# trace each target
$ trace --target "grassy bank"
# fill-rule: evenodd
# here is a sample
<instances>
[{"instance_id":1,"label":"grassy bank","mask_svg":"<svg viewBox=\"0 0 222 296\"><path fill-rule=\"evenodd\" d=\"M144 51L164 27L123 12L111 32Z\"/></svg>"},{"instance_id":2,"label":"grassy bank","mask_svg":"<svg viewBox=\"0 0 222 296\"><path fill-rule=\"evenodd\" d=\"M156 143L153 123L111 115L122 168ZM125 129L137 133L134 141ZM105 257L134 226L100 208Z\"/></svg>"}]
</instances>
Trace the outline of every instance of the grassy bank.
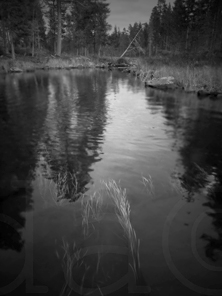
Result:
<instances>
[{"instance_id":1,"label":"grassy bank","mask_svg":"<svg viewBox=\"0 0 222 296\"><path fill-rule=\"evenodd\" d=\"M133 73L140 77L144 81L149 80L151 77L158 78L169 76L173 76L179 83L185 91L192 92L203 90L207 92L215 92L222 93L222 68L221 64L215 63L213 64L206 61L205 62L177 61L173 58L169 59L130 58L123 58L122 63L124 61L132 66L133 65ZM40 69L61 69L84 68L107 68L109 62L115 64L119 57L113 58L115 57L88 57L80 56L64 55L61 57L57 57L50 55L51 56L33 57L35 58L21 56L14 60L4 57L0 57L0 73L16 72L23 71L34 71Z\"/></svg>"},{"instance_id":2,"label":"grassy bank","mask_svg":"<svg viewBox=\"0 0 222 296\"><path fill-rule=\"evenodd\" d=\"M50 55L51 56L33 57L35 58L30 57L18 56L15 60L5 57L0 57L0 73L20 72L25 71L33 71L41 69L61 69L84 68L103 68L107 66L107 62L106 64L103 59L92 57L76 56L64 55L61 57L57 57Z\"/></svg>"},{"instance_id":3,"label":"grassy bank","mask_svg":"<svg viewBox=\"0 0 222 296\"><path fill-rule=\"evenodd\" d=\"M140 76L145 80L149 78L151 72L154 78L159 78L169 76L173 76L183 87L185 91L192 92L196 92L200 90L204 90L207 92L222 92L222 65L211 65L196 63L175 63L172 59L172 63L168 62L165 65L164 61L160 62L159 61L142 59L137 59L136 62L137 69L141 72Z\"/></svg>"}]
</instances>

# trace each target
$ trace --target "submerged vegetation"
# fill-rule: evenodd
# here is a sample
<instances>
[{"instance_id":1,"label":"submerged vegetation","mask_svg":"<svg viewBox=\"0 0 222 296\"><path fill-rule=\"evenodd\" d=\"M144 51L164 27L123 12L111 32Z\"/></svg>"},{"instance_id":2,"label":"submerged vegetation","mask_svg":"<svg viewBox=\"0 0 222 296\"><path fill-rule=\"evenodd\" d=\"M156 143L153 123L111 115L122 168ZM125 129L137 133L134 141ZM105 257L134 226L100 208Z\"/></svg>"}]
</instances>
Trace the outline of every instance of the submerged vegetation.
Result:
<instances>
[{"instance_id":1,"label":"submerged vegetation","mask_svg":"<svg viewBox=\"0 0 222 296\"><path fill-rule=\"evenodd\" d=\"M66 173L67 174L59 174L55 180L54 187L51 187L54 191L53 201L61 205L60 201L69 199L71 201L79 200L79 204L80 216L80 220L73 225L78 234L71 239L63 237L59 249L57 249L56 254L61 263L64 274L64 284L60 293L61 296L65 296L72 295L73 290L83 295L94 293L98 295L104 295L108 291L113 289L114 295L120 295L119 289L121 288L121 295L128 295L128 290L129 286L123 286L116 288L115 283L122 279L127 274L128 285L132 284L149 294L150 289L143 277L140 259L140 241L132 224L131 219L131 207L127 195L126 189L122 189L120 185L113 180L107 181L102 181L103 188L90 195L82 193L75 199L78 188L77 176ZM169 184L173 192L186 198L190 196L189 189L182 179L180 174L175 172L169 180ZM142 175L140 180L148 197L152 200L155 196L155 190L153 181L151 175L144 176ZM202 178L207 179L207 173L197 165L195 166L200 174L200 187L204 187L208 184L202 183ZM44 187L44 177L40 175L40 188L46 189L47 183ZM111 234L115 232L114 236Z\"/></svg>"},{"instance_id":2,"label":"submerged vegetation","mask_svg":"<svg viewBox=\"0 0 222 296\"><path fill-rule=\"evenodd\" d=\"M99 295L103 295L108 291L118 292L119 288L115 288L115 283L123 278L126 274L121 274L121 278L114 279L113 271L114 265L127 274L128 277L131 271L134 278L129 284L133 285L133 282L143 288L148 292L150 290L147 286L142 274L139 255L140 241L137 237L130 220L130 205L127 199L126 193L126 189L122 190L114 180L103 183L105 187L103 194L95 193L90 196L81 195L82 227L83 242L79 242L76 238L71 244L63 238L62 243L62 253L56 252L58 258L62 259L62 264L65 277L65 283L60 294L61 296L70 295L73 289L80 291L81 295L97 290ZM112 232L112 225L107 224L107 207L113 209L111 223L119 222L120 229L122 229L123 236L122 240L124 247L113 241L107 245L103 245L103 238L104 234L101 227L105 227L105 233ZM90 238L96 240L92 246L87 246L87 242ZM108 263L107 254L106 252L110 253L112 259L112 263ZM101 240L100 245L98 245L98 239ZM116 270L117 275L120 272ZM128 287L126 290L128 296Z\"/></svg>"}]
</instances>

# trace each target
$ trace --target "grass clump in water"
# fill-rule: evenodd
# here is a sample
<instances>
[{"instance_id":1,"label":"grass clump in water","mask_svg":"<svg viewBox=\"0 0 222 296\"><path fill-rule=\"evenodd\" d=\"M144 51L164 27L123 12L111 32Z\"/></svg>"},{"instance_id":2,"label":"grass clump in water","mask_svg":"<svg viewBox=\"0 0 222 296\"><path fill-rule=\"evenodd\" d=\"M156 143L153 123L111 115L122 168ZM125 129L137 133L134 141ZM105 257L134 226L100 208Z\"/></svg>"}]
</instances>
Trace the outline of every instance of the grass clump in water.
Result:
<instances>
[{"instance_id":1,"label":"grass clump in water","mask_svg":"<svg viewBox=\"0 0 222 296\"><path fill-rule=\"evenodd\" d=\"M95 248L94 243L91 247L81 248L82 244L86 247L89 238L94 233L91 239L94 238L98 239L98 235L102 235L99 230L102 224L105 228L111 225L105 223L106 215L103 210L111 203L114 207L114 213L117 218L117 224L119 223L124 234L127 244L128 254L126 253L128 259L125 263L127 268L131 269L136 283L144 286L140 265L140 259L139 255L140 241L137 237L136 233L132 226L130 219L130 205L128 199L127 201L126 189L121 189L114 180L102 183L105 185L104 195L96 192L90 196L82 196L81 204L82 212L82 226L83 236L85 243L81 243L77 248L78 241L74 242L73 246L63 239L63 245L62 243L63 252L62 263L66 281L60 295L71 295L71 284L74 278L79 277L77 281L82 294L87 293L98 293L98 295L104 295L107 285L112 285L111 280L112 276L111 270L106 270L111 265L107 265L107 255L103 254L103 245L97 247L94 252L92 253L91 248ZM109 254L112 258L110 262L114 263L114 261L119 262L118 254ZM104 230L108 233L113 231L109 228ZM89 287L89 282L93 283L91 289Z\"/></svg>"},{"instance_id":2,"label":"grass clump in water","mask_svg":"<svg viewBox=\"0 0 222 296\"><path fill-rule=\"evenodd\" d=\"M130 263L129 264L132 269L133 273L136 280L139 280L140 274L140 264L139 251L140 241L141 240L137 239L136 233L132 226L130 219L130 205L127 199L126 193L126 189L123 190L119 187L118 186L114 180L108 182L104 182L104 183L109 194L109 196L113 201L116 207L116 214L118 218L118 220L122 227L126 236L130 250L130 259L132 259Z\"/></svg>"}]
</instances>

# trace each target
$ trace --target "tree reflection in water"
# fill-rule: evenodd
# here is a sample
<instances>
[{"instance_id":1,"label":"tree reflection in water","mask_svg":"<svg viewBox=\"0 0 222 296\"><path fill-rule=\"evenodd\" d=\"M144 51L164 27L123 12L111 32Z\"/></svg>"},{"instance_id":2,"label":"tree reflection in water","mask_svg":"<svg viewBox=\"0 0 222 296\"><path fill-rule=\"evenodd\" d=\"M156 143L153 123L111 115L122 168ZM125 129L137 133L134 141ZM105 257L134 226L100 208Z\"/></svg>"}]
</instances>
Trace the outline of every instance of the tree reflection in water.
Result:
<instances>
[{"instance_id":1,"label":"tree reflection in water","mask_svg":"<svg viewBox=\"0 0 222 296\"><path fill-rule=\"evenodd\" d=\"M40 152L43 156L50 169L50 173L43 168L43 174L54 181L60 187L59 192L64 192L63 198L74 201L87 190L87 185L91 180L90 174L92 164L101 160L101 145L103 142L103 135L106 122L106 102L107 80L106 74L101 71L81 71L74 74L70 72L63 73L57 72L50 76L48 88L49 90L49 106L45 124L44 136L42 142L46 148Z\"/></svg>"},{"instance_id":2,"label":"tree reflection in water","mask_svg":"<svg viewBox=\"0 0 222 296\"><path fill-rule=\"evenodd\" d=\"M205 249L206 256L214 261L221 259L218 253L222 251L222 196L221 192L222 184L222 141L221 137L222 123L222 101L214 101L210 99L198 100L195 95L188 95L180 92L168 93L161 91L157 91L146 89L148 103L154 106L161 105L163 109L163 113L166 120L166 124L173 127L171 136L175 139L174 149L180 152L181 158L178 167L182 166L182 171L174 174L172 178L178 182L182 194L187 202L194 202L197 196L207 197L208 201L203 203L204 206L213 210L213 213L206 210L206 214L212 218L212 222L214 229L217 234L217 237L205 233L200 237L207 242ZM159 111L153 107L154 113Z\"/></svg>"},{"instance_id":3,"label":"tree reflection in water","mask_svg":"<svg viewBox=\"0 0 222 296\"><path fill-rule=\"evenodd\" d=\"M45 76L39 77L34 74L28 74L24 75L7 75L4 80L1 76L0 87L1 92L0 95L0 152L1 158L0 173L1 177L0 184L0 200L1 212L0 231L1 235L0 244L0 248L5 249L11 249L20 252L24 244L21 234L22 229L25 225L25 219L22 213L32 208L32 187L31 183L35 177L34 173L37 161L36 147L40 138L47 107L47 101L45 101Z\"/></svg>"}]
</instances>

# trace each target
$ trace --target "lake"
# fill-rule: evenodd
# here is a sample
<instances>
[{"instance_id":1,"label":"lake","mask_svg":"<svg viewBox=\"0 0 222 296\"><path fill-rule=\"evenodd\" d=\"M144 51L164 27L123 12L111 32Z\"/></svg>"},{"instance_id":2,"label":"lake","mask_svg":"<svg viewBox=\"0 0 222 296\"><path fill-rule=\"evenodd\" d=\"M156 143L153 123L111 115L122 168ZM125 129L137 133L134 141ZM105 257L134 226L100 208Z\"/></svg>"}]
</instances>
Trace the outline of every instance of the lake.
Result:
<instances>
[{"instance_id":1,"label":"lake","mask_svg":"<svg viewBox=\"0 0 222 296\"><path fill-rule=\"evenodd\" d=\"M131 75L117 71L78 69L12 74L0 77L0 171L1 175L0 216L0 295L24 295L28 294L63 295L147 295L155 296L222 295L222 135L222 100L198 99L196 95L179 92L164 92L145 87L140 80Z\"/></svg>"}]
</instances>

